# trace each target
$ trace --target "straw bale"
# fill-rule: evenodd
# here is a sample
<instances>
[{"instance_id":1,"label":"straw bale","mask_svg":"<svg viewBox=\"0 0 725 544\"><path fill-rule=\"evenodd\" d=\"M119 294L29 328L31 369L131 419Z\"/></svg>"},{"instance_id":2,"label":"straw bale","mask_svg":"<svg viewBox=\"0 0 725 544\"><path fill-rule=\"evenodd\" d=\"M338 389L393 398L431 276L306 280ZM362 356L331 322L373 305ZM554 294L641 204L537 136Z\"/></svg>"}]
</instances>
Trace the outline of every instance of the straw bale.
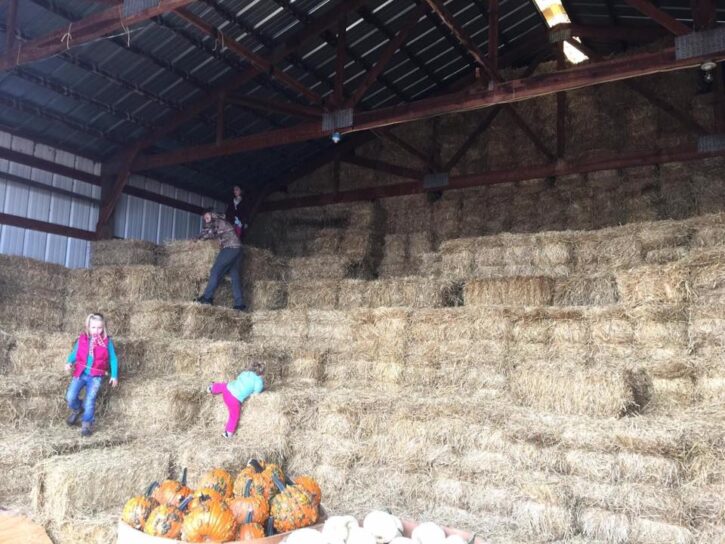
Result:
<instances>
[{"instance_id":1,"label":"straw bale","mask_svg":"<svg viewBox=\"0 0 725 544\"><path fill-rule=\"evenodd\" d=\"M307 337L308 333L308 319L307 312L303 310L278 310L276 311L256 311L251 314L252 322L252 330L254 338L265 339L278 342L284 339L302 339Z\"/></svg>"},{"instance_id":2,"label":"straw bale","mask_svg":"<svg viewBox=\"0 0 725 544\"><path fill-rule=\"evenodd\" d=\"M723 498L725 495L725 485L719 484L720 485L698 486L689 485L684 487L682 493L683 499L691 520L698 526L705 524L721 524L725 525L725 502Z\"/></svg>"},{"instance_id":3,"label":"straw bale","mask_svg":"<svg viewBox=\"0 0 725 544\"><path fill-rule=\"evenodd\" d=\"M566 538L574 534L574 516L570 509L563 507L543 504L532 501L526 501L515 504L512 516L524 534L549 540Z\"/></svg>"},{"instance_id":4,"label":"straw bale","mask_svg":"<svg viewBox=\"0 0 725 544\"><path fill-rule=\"evenodd\" d=\"M287 301L288 307L292 309L299 308L334 309L338 306L339 280L301 280L297 281L292 281L287 284Z\"/></svg>"},{"instance_id":5,"label":"straw bale","mask_svg":"<svg viewBox=\"0 0 725 544\"><path fill-rule=\"evenodd\" d=\"M246 290L248 297L248 304L253 311L266 310L275 310L287 307L287 283L279 281L269 281L261 280L253 282Z\"/></svg>"},{"instance_id":6,"label":"straw bale","mask_svg":"<svg viewBox=\"0 0 725 544\"><path fill-rule=\"evenodd\" d=\"M433 249L433 243L431 234L428 232L415 232L407 235L407 242L406 255L411 256L417 255L424 253L431 252Z\"/></svg>"},{"instance_id":7,"label":"straw bale","mask_svg":"<svg viewBox=\"0 0 725 544\"><path fill-rule=\"evenodd\" d=\"M553 304L560 306L600 306L614 304L618 302L619 297L615 277L609 273L599 275L573 275L568 277L555 279L553 290Z\"/></svg>"},{"instance_id":8,"label":"straw bale","mask_svg":"<svg viewBox=\"0 0 725 544\"><path fill-rule=\"evenodd\" d=\"M520 344L547 344L550 340L553 322L542 315L532 314L521 314L517 315L512 315L511 338L513 342Z\"/></svg>"},{"instance_id":9,"label":"straw bale","mask_svg":"<svg viewBox=\"0 0 725 544\"><path fill-rule=\"evenodd\" d=\"M610 483L625 482L650 484L671 487L679 483L681 477L679 463L672 459L658 456L646 455L628 452L612 453L593 452L582 450L569 450L565 456L568 472L572 475L603 483Z\"/></svg>"},{"instance_id":10,"label":"straw bale","mask_svg":"<svg viewBox=\"0 0 725 544\"><path fill-rule=\"evenodd\" d=\"M157 261L157 255L158 247L153 243L145 241L128 239L126 240L103 240L92 242L91 247L91 267L112 266L137 265L155 265Z\"/></svg>"},{"instance_id":11,"label":"straw bale","mask_svg":"<svg viewBox=\"0 0 725 544\"><path fill-rule=\"evenodd\" d=\"M130 329L130 313L132 305L128 303L93 297L95 298L67 300L62 326L62 330L77 335L83 330L85 319L89 313L101 313L104 317L107 332L112 336L128 336Z\"/></svg>"},{"instance_id":12,"label":"straw bale","mask_svg":"<svg viewBox=\"0 0 725 544\"><path fill-rule=\"evenodd\" d=\"M320 255L322 256L290 258L288 264L289 268L288 273L290 280L300 280L341 279L349 276L355 263L349 257L342 255Z\"/></svg>"},{"instance_id":13,"label":"straw bale","mask_svg":"<svg viewBox=\"0 0 725 544\"><path fill-rule=\"evenodd\" d=\"M577 239L575 249L575 257L578 267L584 270L595 270L601 272L605 270L615 270L631 268L642 264L642 248L640 240L633 235L624 235L618 236L608 228L593 235L587 235Z\"/></svg>"},{"instance_id":14,"label":"straw bale","mask_svg":"<svg viewBox=\"0 0 725 544\"><path fill-rule=\"evenodd\" d=\"M697 303L704 304L712 304L725 303L725 261L725 254L723 254L719 262L702 266L694 266L690 268L690 272L689 279L693 297Z\"/></svg>"},{"instance_id":15,"label":"straw bale","mask_svg":"<svg viewBox=\"0 0 725 544\"><path fill-rule=\"evenodd\" d=\"M533 277L518 277L495 279L468 280L465 284L463 293L465 305L509 305L542 306L551 304L553 283L551 278L540 276Z\"/></svg>"},{"instance_id":16,"label":"straw bale","mask_svg":"<svg viewBox=\"0 0 725 544\"><path fill-rule=\"evenodd\" d=\"M638 234L640 240L644 251L648 251L688 245L692 236L692 232L691 228L686 222L680 221L657 221L642 224Z\"/></svg>"},{"instance_id":17,"label":"straw bale","mask_svg":"<svg viewBox=\"0 0 725 544\"><path fill-rule=\"evenodd\" d=\"M117 535L117 522L119 514L116 510L111 512L95 514L91 517L78 518L65 520L59 523L51 523L49 527L49 532L53 539L58 544L75 544L79 542L86 544L107 544L114 541Z\"/></svg>"},{"instance_id":18,"label":"straw bale","mask_svg":"<svg viewBox=\"0 0 725 544\"><path fill-rule=\"evenodd\" d=\"M717 224L713 225L708 225L696 226L692 239L692 245L698 247L713 247L725 245L725 225L721 224Z\"/></svg>"},{"instance_id":19,"label":"straw bale","mask_svg":"<svg viewBox=\"0 0 725 544\"><path fill-rule=\"evenodd\" d=\"M5 374L11 367L12 361L10 357L11 350L16 347L16 340L14 336L0 329L0 374Z\"/></svg>"},{"instance_id":20,"label":"straw bale","mask_svg":"<svg viewBox=\"0 0 725 544\"><path fill-rule=\"evenodd\" d=\"M721 365L720 368L714 369L704 375L697 378L695 386L695 394L697 399L708 402L722 403L725 399L725 370Z\"/></svg>"},{"instance_id":21,"label":"straw bale","mask_svg":"<svg viewBox=\"0 0 725 544\"><path fill-rule=\"evenodd\" d=\"M699 527L695 530L695 534L696 542L704 544L721 544L725 538L725 524L714 524L710 525L706 525Z\"/></svg>"},{"instance_id":22,"label":"straw bale","mask_svg":"<svg viewBox=\"0 0 725 544\"><path fill-rule=\"evenodd\" d=\"M366 257L372 249L375 239L372 232L368 231L362 231L346 230L342 232L342 237L340 247L340 251L344 254L354 259L360 260Z\"/></svg>"},{"instance_id":23,"label":"straw bale","mask_svg":"<svg viewBox=\"0 0 725 544\"><path fill-rule=\"evenodd\" d=\"M624 304L636 305L646 303L677 303L686 301L688 296L687 273L684 268L676 265L663 266L659 265L648 265L616 273L616 279L621 301Z\"/></svg>"},{"instance_id":24,"label":"straw bale","mask_svg":"<svg viewBox=\"0 0 725 544\"><path fill-rule=\"evenodd\" d=\"M623 315L609 312L605 310L601 312L592 312L589 319L590 323L592 338L595 342L602 344L624 344L629 345L633 343L634 339L634 327L631 321Z\"/></svg>"},{"instance_id":25,"label":"straw bale","mask_svg":"<svg viewBox=\"0 0 725 544\"><path fill-rule=\"evenodd\" d=\"M631 542L638 544L657 544L665 542L676 544L691 544L695 542L692 532L685 527L644 519L634 519L632 525L632 537Z\"/></svg>"},{"instance_id":26,"label":"straw bale","mask_svg":"<svg viewBox=\"0 0 725 544\"><path fill-rule=\"evenodd\" d=\"M351 318L352 323L351 328L355 333L354 340L356 349L372 358L392 359L403 360L408 336L408 323L410 310L399 308L379 308L381 309L360 310L353 312Z\"/></svg>"},{"instance_id":27,"label":"straw bale","mask_svg":"<svg viewBox=\"0 0 725 544\"><path fill-rule=\"evenodd\" d=\"M291 353L286 375L287 380L291 381L298 384L316 384L322 380L327 359L327 352L314 351L309 349L296 349Z\"/></svg>"},{"instance_id":28,"label":"straw bale","mask_svg":"<svg viewBox=\"0 0 725 544\"><path fill-rule=\"evenodd\" d=\"M665 322L636 320L634 324L634 341L641 345L650 345L663 347L668 346L680 347L685 350L688 340L688 329L686 321L676 321L678 315L672 315L672 321Z\"/></svg>"},{"instance_id":29,"label":"straw bale","mask_svg":"<svg viewBox=\"0 0 725 544\"><path fill-rule=\"evenodd\" d=\"M529 265L534 262L535 248L533 245L506 245L503 249L503 261L505 265Z\"/></svg>"},{"instance_id":30,"label":"straw bale","mask_svg":"<svg viewBox=\"0 0 725 544\"><path fill-rule=\"evenodd\" d=\"M0 302L0 328L10 332L15 330L28 329L47 331L56 331L61 329L63 321L64 307L62 301L57 301L34 294L17 293L13 296L11 301Z\"/></svg>"},{"instance_id":31,"label":"straw bale","mask_svg":"<svg viewBox=\"0 0 725 544\"><path fill-rule=\"evenodd\" d=\"M49 296L62 292L67 281L69 270L63 266L44 262L24 257L5 255L0 255L0 282L5 288L2 293L3 299L15 293L31 294L39 292Z\"/></svg>"},{"instance_id":32,"label":"straw bale","mask_svg":"<svg viewBox=\"0 0 725 544\"><path fill-rule=\"evenodd\" d=\"M0 382L0 424L15 426L22 425L32 422L52 422L61 420L65 412L66 407L64 398L69 379L63 372L59 362L57 373L40 373L4 376Z\"/></svg>"},{"instance_id":33,"label":"straw bale","mask_svg":"<svg viewBox=\"0 0 725 544\"><path fill-rule=\"evenodd\" d=\"M393 264L405 262L407 258L407 240L408 236L404 234L386 234L384 238L383 262L387 264Z\"/></svg>"},{"instance_id":34,"label":"straw bale","mask_svg":"<svg viewBox=\"0 0 725 544\"><path fill-rule=\"evenodd\" d=\"M400 263L388 264L384 261L378 265L377 274L378 278L392 278L413 275L415 272L413 263L407 261Z\"/></svg>"},{"instance_id":35,"label":"straw bale","mask_svg":"<svg viewBox=\"0 0 725 544\"><path fill-rule=\"evenodd\" d=\"M215 240L178 240L165 242L163 246L160 248L158 262L162 267L178 267L184 270L193 277L198 277L209 273L219 251L219 243Z\"/></svg>"},{"instance_id":36,"label":"straw bale","mask_svg":"<svg viewBox=\"0 0 725 544\"><path fill-rule=\"evenodd\" d=\"M435 280L412 277L368 282L370 307L394 307L398 306L414 308L420 308L439 307L444 305L444 285Z\"/></svg>"},{"instance_id":37,"label":"straw bale","mask_svg":"<svg viewBox=\"0 0 725 544\"><path fill-rule=\"evenodd\" d=\"M560 414L573 414L610 417L620 417L628 413L639 411L645 406L651 395L651 380L642 370L618 368L588 368L572 365L563 365L558 362L552 363L541 362L537 364L528 362L518 366L511 374L510 385L512 393L523 405Z\"/></svg>"},{"instance_id":38,"label":"straw bale","mask_svg":"<svg viewBox=\"0 0 725 544\"><path fill-rule=\"evenodd\" d=\"M539 266L548 266L567 265L572 263L573 259L573 250L571 244L565 241L559 241L557 242L544 239L539 241L537 249L534 255L534 263Z\"/></svg>"},{"instance_id":39,"label":"straw bale","mask_svg":"<svg viewBox=\"0 0 725 544\"><path fill-rule=\"evenodd\" d=\"M665 379L657 378L653 378L653 389L651 403L648 409L656 412L662 409L677 409L691 405L695 397L695 383L690 377L682 378Z\"/></svg>"},{"instance_id":40,"label":"straw bale","mask_svg":"<svg viewBox=\"0 0 725 544\"><path fill-rule=\"evenodd\" d=\"M243 248L241 267L241 274L245 281L274 280L285 280L287 272L287 265L284 259L275 255L268 250L252 246L246 245Z\"/></svg>"},{"instance_id":41,"label":"straw bale","mask_svg":"<svg viewBox=\"0 0 725 544\"><path fill-rule=\"evenodd\" d=\"M130 317L130 334L137 337L151 337L160 334L173 335L185 338L203 338L223 340L243 340L248 337L251 326L251 320L249 315L231 309L191 303L172 303L160 301L146 301L137 305Z\"/></svg>"},{"instance_id":42,"label":"straw bale","mask_svg":"<svg viewBox=\"0 0 725 544\"><path fill-rule=\"evenodd\" d=\"M694 349L697 353L708 351L707 348L712 347L715 353L720 352L725 346L725 304L714 304L710 305L702 305L692 306L689 327L689 333Z\"/></svg>"},{"instance_id":43,"label":"straw bale","mask_svg":"<svg viewBox=\"0 0 725 544\"><path fill-rule=\"evenodd\" d=\"M441 272L441 255L437 252L431 252L429 253L423 253L416 255L413 261L413 264L418 274L423 277L438 277Z\"/></svg>"},{"instance_id":44,"label":"straw bale","mask_svg":"<svg viewBox=\"0 0 725 544\"><path fill-rule=\"evenodd\" d=\"M93 516L111 510L118 512L128 498L143 492L152 481L159 480L169 473L171 457L159 444L155 447L126 446L83 451L71 455L54 457L36 464L33 494L34 513L40 519L60 523L67 519Z\"/></svg>"},{"instance_id":45,"label":"straw bale","mask_svg":"<svg viewBox=\"0 0 725 544\"><path fill-rule=\"evenodd\" d=\"M309 254L330 255L335 254L340 247L341 239L341 229L323 228L316 232L313 238L305 243L306 249Z\"/></svg>"},{"instance_id":46,"label":"straw bale","mask_svg":"<svg viewBox=\"0 0 725 544\"><path fill-rule=\"evenodd\" d=\"M677 247L673 248L666 248L651 250L646 253L644 260L646 264L666 264L681 260L687 257L688 253L688 249L684 247Z\"/></svg>"},{"instance_id":47,"label":"straw bale","mask_svg":"<svg viewBox=\"0 0 725 544\"><path fill-rule=\"evenodd\" d=\"M474 270L474 252L472 251L470 239L463 239L443 243L440 248L441 254L441 276L446 279L465 279L471 276ZM451 242L458 242L456 245ZM465 244L468 243L468 248Z\"/></svg>"},{"instance_id":48,"label":"straw bale","mask_svg":"<svg viewBox=\"0 0 725 544\"><path fill-rule=\"evenodd\" d=\"M370 285L371 281L350 279L348 280L341 280L339 284L338 307L343 310L359 308L365 308L370 307L370 298L371 292Z\"/></svg>"}]
</instances>

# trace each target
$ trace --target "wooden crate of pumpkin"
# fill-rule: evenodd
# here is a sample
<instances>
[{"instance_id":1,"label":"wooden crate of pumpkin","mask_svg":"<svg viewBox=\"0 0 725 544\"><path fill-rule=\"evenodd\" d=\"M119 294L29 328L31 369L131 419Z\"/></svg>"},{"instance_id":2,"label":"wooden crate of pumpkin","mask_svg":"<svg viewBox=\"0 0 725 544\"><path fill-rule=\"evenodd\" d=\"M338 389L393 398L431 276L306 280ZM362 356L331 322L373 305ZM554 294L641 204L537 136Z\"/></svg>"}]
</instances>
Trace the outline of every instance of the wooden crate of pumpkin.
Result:
<instances>
[{"instance_id":1,"label":"wooden crate of pumpkin","mask_svg":"<svg viewBox=\"0 0 725 544\"><path fill-rule=\"evenodd\" d=\"M284 539L288 532L324 521L324 510L320 507L321 491L314 479L308 476L300 476L291 481L278 465L252 459L235 479L225 469L215 468L202 475L195 490L186 486L186 469L178 481L171 479L151 484L144 494L129 499L124 507L118 527L118 544L157 544L175 542L247 542L251 540L266 544L274 544Z\"/></svg>"}]
</instances>

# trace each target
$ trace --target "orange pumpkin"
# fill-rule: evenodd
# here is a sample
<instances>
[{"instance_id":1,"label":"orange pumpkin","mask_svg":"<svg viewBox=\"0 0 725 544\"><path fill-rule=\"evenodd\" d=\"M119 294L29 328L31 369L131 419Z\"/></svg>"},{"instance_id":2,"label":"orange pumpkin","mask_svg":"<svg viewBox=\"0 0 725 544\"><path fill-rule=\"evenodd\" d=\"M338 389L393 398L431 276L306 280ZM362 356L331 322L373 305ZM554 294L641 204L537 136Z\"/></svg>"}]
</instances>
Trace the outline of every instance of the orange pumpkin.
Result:
<instances>
[{"instance_id":1,"label":"orange pumpkin","mask_svg":"<svg viewBox=\"0 0 725 544\"><path fill-rule=\"evenodd\" d=\"M300 486L304 489L310 494L314 504L319 506L321 499L321 490L318 484L315 479L308 475L302 475L294 478L294 483Z\"/></svg>"},{"instance_id":2,"label":"orange pumpkin","mask_svg":"<svg viewBox=\"0 0 725 544\"><path fill-rule=\"evenodd\" d=\"M192 494L192 490L186 486L186 479L187 471L184 467L180 481L168 479L163 481L153 492L153 497L162 505L179 506L183 500Z\"/></svg>"},{"instance_id":3,"label":"orange pumpkin","mask_svg":"<svg viewBox=\"0 0 725 544\"><path fill-rule=\"evenodd\" d=\"M252 521L252 514L250 511L245 521L245 522L240 525L236 538L237 540L242 541L264 538L265 534L265 530L261 524Z\"/></svg>"},{"instance_id":4,"label":"orange pumpkin","mask_svg":"<svg viewBox=\"0 0 725 544\"><path fill-rule=\"evenodd\" d=\"M151 512L146 521L144 528L144 532L149 535L174 539L178 538L181 533L184 516L182 509L172 505L160 505ZM186 501L191 500L188 497Z\"/></svg>"},{"instance_id":5,"label":"orange pumpkin","mask_svg":"<svg viewBox=\"0 0 725 544\"><path fill-rule=\"evenodd\" d=\"M270 503L271 506L270 513L274 520L274 527L277 532L285 532L300 528L306 527L313 524L317 521L319 515L317 505L314 504L309 493L300 486L295 484L291 485L286 485L279 479L275 476L274 481L279 491L277 495L273 497Z\"/></svg>"},{"instance_id":6,"label":"orange pumpkin","mask_svg":"<svg viewBox=\"0 0 725 544\"><path fill-rule=\"evenodd\" d=\"M277 493L277 489L271 478L257 461L252 459L247 466L240 473L235 480L233 489L235 496L244 496L245 490L249 481L251 481L250 495L258 495L263 497L268 501Z\"/></svg>"},{"instance_id":7,"label":"orange pumpkin","mask_svg":"<svg viewBox=\"0 0 725 544\"><path fill-rule=\"evenodd\" d=\"M247 480L247 484L244 492L244 496L240 497L229 498L226 501L234 514L236 519L240 523L252 523L263 524L269 516L269 503L262 495L250 495L252 480ZM245 521L250 513L252 517L249 522Z\"/></svg>"},{"instance_id":8,"label":"orange pumpkin","mask_svg":"<svg viewBox=\"0 0 725 544\"><path fill-rule=\"evenodd\" d=\"M197 486L199 488L213 488L225 498L231 497L233 493L233 480L231 475L226 470L219 468L215 468L203 474Z\"/></svg>"},{"instance_id":9,"label":"orange pumpkin","mask_svg":"<svg viewBox=\"0 0 725 544\"><path fill-rule=\"evenodd\" d=\"M229 508L224 502L216 500L210 500L189 511L185 517L182 526L182 540L189 542L224 542L234 539L237 528L237 524L233 514Z\"/></svg>"},{"instance_id":10,"label":"orange pumpkin","mask_svg":"<svg viewBox=\"0 0 725 544\"><path fill-rule=\"evenodd\" d=\"M158 502L150 496L158 484L158 482L153 482L146 491L144 495L133 497L126 502L122 511L121 520L130 526L138 530L142 530L150 513L158 506Z\"/></svg>"},{"instance_id":11,"label":"orange pumpkin","mask_svg":"<svg viewBox=\"0 0 725 544\"><path fill-rule=\"evenodd\" d=\"M210 488L199 488L193 493L191 501L189 505L189 510L192 510L199 506L203 504L211 501L215 501L222 502L224 499L221 494L214 489Z\"/></svg>"}]
</instances>

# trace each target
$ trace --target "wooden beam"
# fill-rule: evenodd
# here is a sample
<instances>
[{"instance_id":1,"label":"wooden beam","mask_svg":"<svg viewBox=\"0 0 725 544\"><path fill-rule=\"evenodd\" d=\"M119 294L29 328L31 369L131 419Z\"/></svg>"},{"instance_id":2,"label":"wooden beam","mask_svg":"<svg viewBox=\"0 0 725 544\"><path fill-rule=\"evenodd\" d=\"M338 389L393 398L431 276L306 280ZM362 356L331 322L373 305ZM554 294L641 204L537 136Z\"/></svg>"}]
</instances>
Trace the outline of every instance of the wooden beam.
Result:
<instances>
[{"instance_id":1,"label":"wooden beam","mask_svg":"<svg viewBox=\"0 0 725 544\"><path fill-rule=\"evenodd\" d=\"M691 5L693 17L693 26L696 31L706 30L715 27L717 23L716 4L716 0L691 0Z\"/></svg>"},{"instance_id":2,"label":"wooden beam","mask_svg":"<svg viewBox=\"0 0 725 544\"><path fill-rule=\"evenodd\" d=\"M341 157L341 161L351 164L400 177L421 180L425 174L425 172L415 170L378 160L352 155Z\"/></svg>"},{"instance_id":3,"label":"wooden beam","mask_svg":"<svg viewBox=\"0 0 725 544\"><path fill-rule=\"evenodd\" d=\"M344 82L344 76L346 60L346 17L343 13L338 23L337 40L337 50L335 76L335 81L334 100L335 104L339 106L343 104L344 100L344 90L343 86Z\"/></svg>"},{"instance_id":4,"label":"wooden beam","mask_svg":"<svg viewBox=\"0 0 725 544\"><path fill-rule=\"evenodd\" d=\"M436 168L429 155L419 150L402 138L397 136L388 130L384 129L371 131L380 139L391 142L406 152L420 161L433 172Z\"/></svg>"},{"instance_id":5,"label":"wooden beam","mask_svg":"<svg viewBox=\"0 0 725 544\"><path fill-rule=\"evenodd\" d=\"M126 28L169 11L175 10L192 2L194 0L159 0L158 4L128 16L123 16L123 6L119 5L97 12L58 30L24 43L19 42L10 50L6 51L6 56L0 62L0 71L16 66L49 57L63 50L83 44L116 30Z\"/></svg>"},{"instance_id":6,"label":"wooden beam","mask_svg":"<svg viewBox=\"0 0 725 544\"><path fill-rule=\"evenodd\" d=\"M502 79L497 70L492 64L489 59L485 57L479 48L444 5L442 0L424 0L431 9L449 29L458 42L467 50L478 64L484 68L490 79L497 81L501 81Z\"/></svg>"},{"instance_id":7,"label":"wooden beam","mask_svg":"<svg viewBox=\"0 0 725 544\"><path fill-rule=\"evenodd\" d=\"M657 51L619 57L601 62L593 62L570 67L566 70L498 83L489 90L476 86L457 92L425 99L410 103L356 113L352 127L340 131L346 133L367 130L425 119L439 115L475 110L499 104L506 104L563 91L588 87L610 82L697 66L705 60L725 60L725 51L684 59L675 59L674 46ZM325 137L319 122L315 122L227 140L221 145L204 145L148 156L138 157L133 164L133 171L187 162Z\"/></svg>"},{"instance_id":8,"label":"wooden beam","mask_svg":"<svg viewBox=\"0 0 725 544\"><path fill-rule=\"evenodd\" d=\"M322 109L293 103L289 103L270 99L251 96L231 96L226 98L226 101L231 104L246 108L292 116L308 119L321 119L322 115Z\"/></svg>"},{"instance_id":9,"label":"wooden beam","mask_svg":"<svg viewBox=\"0 0 725 544\"><path fill-rule=\"evenodd\" d=\"M85 230L27 218L9 214L0 213L0 224L42 232L90 241L96 240L96 234L92 231Z\"/></svg>"},{"instance_id":10,"label":"wooden beam","mask_svg":"<svg viewBox=\"0 0 725 544\"><path fill-rule=\"evenodd\" d=\"M223 94L228 93L237 89L260 74L259 70L252 66L209 95L203 97L158 125L155 130L147 132L143 137L115 155L114 159L119 160L124 153L132 149L139 151L146 149L171 132L203 111L209 108L210 102L217 99ZM346 0L345 4L335 10L331 10L318 18L306 24L300 32L287 39L279 46L273 50L269 56L269 62L275 64L281 61L287 56L299 50L303 44L320 34L337 23L341 14L357 9L371 0Z\"/></svg>"},{"instance_id":11,"label":"wooden beam","mask_svg":"<svg viewBox=\"0 0 725 544\"><path fill-rule=\"evenodd\" d=\"M176 14L204 33L215 39L219 39L221 44L252 65L258 72L267 74L292 90L302 95L312 103L322 103L322 97L317 93L309 89L303 84L283 71L275 67L273 63L250 50L217 28L208 23L185 8L175 10Z\"/></svg>"},{"instance_id":12,"label":"wooden beam","mask_svg":"<svg viewBox=\"0 0 725 544\"><path fill-rule=\"evenodd\" d=\"M483 119L444 166L443 171L450 172L457 164L479 137L491 124L502 109L502 106L496 106L491 109Z\"/></svg>"},{"instance_id":13,"label":"wooden beam","mask_svg":"<svg viewBox=\"0 0 725 544\"><path fill-rule=\"evenodd\" d=\"M576 24L560 24L548 31L551 36L558 36L586 38L592 39L598 41L605 41L615 42L620 41L636 43L645 43L657 40L670 35L664 28L660 27L607 26L599 26Z\"/></svg>"},{"instance_id":14,"label":"wooden beam","mask_svg":"<svg viewBox=\"0 0 725 544\"><path fill-rule=\"evenodd\" d=\"M9 3L7 9L6 29L5 52L6 61L11 61L10 56L15 46L15 42L17 26L17 18L18 0L8 0Z\"/></svg>"},{"instance_id":15,"label":"wooden beam","mask_svg":"<svg viewBox=\"0 0 725 544\"><path fill-rule=\"evenodd\" d=\"M504 107L505 111L510 115L514 122L526 135L540 153L550 160L554 160L556 157L548 148L541 139L525 121L515 109L512 104L505 104Z\"/></svg>"},{"instance_id":16,"label":"wooden beam","mask_svg":"<svg viewBox=\"0 0 725 544\"><path fill-rule=\"evenodd\" d=\"M216 143L221 144L224 139L225 130L224 121L224 112L226 104L223 94L219 99L217 103L216 130Z\"/></svg>"},{"instance_id":17,"label":"wooden beam","mask_svg":"<svg viewBox=\"0 0 725 544\"><path fill-rule=\"evenodd\" d=\"M492 67L496 70L498 70L498 54L499 32L499 0L489 0L488 5L488 58Z\"/></svg>"},{"instance_id":18,"label":"wooden beam","mask_svg":"<svg viewBox=\"0 0 725 544\"><path fill-rule=\"evenodd\" d=\"M683 35L692 32L691 28L674 18L657 7L649 0L625 0L627 4L654 20L673 34L677 36Z\"/></svg>"},{"instance_id":19,"label":"wooden beam","mask_svg":"<svg viewBox=\"0 0 725 544\"><path fill-rule=\"evenodd\" d=\"M108 175L102 177L102 200L96 230L97 235L107 238L111 236L108 233L108 226L111 218L122 193L128 182L131 172L131 165L136 155L136 149L131 149L119 164L114 164L110 163L102 166L111 171Z\"/></svg>"},{"instance_id":20,"label":"wooden beam","mask_svg":"<svg viewBox=\"0 0 725 544\"><path fill-rule=\"evenodd\" d=\"M569 163L564 161L535 166L505 170L499 170L476 174L456 176L449 178L449 185L441 190L452 190L558 176L581 174L599 171L646 166L675 162L686 162L711 158L725 155L725 150L704 153L698 152L695 147L675 148L644 153L619 154L611 158ZM372 187L337 193L331 193L267 202L261 207L261 211L271 211L327 205L344 202L367 201L375 199L422 193L427 191L419 180L418 181Z\"/></svg>"},{"instance_id":21,"label":"wooden beam","mask_svg":"<svg viewBox=\"0 0 725 544\"><path fill-rule=\"evenodd\" d=\"M406 18L401 28L392 40L390 40L381 53L375 66L367 72L365 78L345 104L346 107L351 108L356 106L373 83L375 82L408 35L416 25L421 16L426 12L425 5L421 4L414 8Z\"/></svg>"}]
</instances>

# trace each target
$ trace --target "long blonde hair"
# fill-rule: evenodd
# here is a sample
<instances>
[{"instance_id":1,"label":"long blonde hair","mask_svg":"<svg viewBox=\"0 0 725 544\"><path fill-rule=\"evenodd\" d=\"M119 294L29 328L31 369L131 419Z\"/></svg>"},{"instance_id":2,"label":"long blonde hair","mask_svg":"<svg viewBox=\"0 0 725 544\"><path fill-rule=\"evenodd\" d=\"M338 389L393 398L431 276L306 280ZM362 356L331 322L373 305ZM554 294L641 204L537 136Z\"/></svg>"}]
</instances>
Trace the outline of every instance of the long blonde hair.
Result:
<instances>
[{"instance_id":1,"label":"long blonde hair","mask_svg":"<svg viewBox=\"0 0 725 544\"><path fill-rule=\"evenodd\" d=\"M91 339L90 328L90 323L93 321L100 321L103 326L100 336L101 345L102 343L104 346L108 338L108 333L104 316L100 313L89 313L85 319L84 326L84 332L87 337Z\"/></svg>"}]
</instances>

